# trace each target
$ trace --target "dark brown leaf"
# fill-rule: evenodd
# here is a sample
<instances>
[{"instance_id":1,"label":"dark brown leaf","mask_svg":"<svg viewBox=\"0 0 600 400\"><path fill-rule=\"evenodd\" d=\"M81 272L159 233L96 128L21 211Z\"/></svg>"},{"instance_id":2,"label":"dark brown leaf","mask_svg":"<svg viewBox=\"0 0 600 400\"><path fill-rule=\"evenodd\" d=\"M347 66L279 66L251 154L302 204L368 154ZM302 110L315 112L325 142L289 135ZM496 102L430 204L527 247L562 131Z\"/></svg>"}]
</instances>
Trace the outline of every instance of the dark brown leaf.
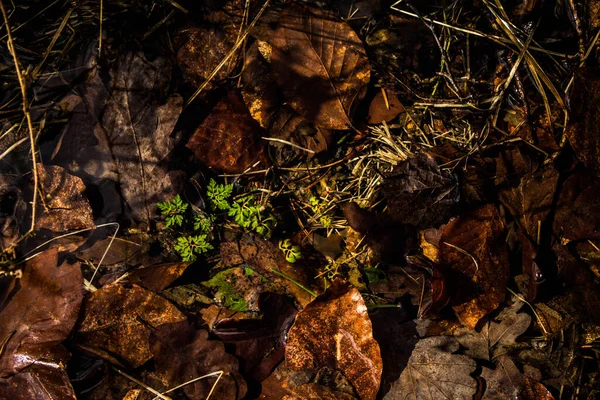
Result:
<instances>
[{"instance_id":1,"label":"dark brown leaf","mask_svg":"<svg viewBox=\"0 0 600 400\"><path fill-rule=\"evenodd\" d=\"M487 205L451 221L445 226L440 245L440 259L442 264L447 266L450 274L454 275L454 279L449 278L448 283L453 301L453 308L460 320L472 330L481 318L496 309L505 296L509 275L508 253L504 242L504 225L497 210L494 205Z\"/></svg>"},{"instance_id":2,"label":"dark brown leaf","mask_svg":"<svg viewBox=\"0 0 600 400\"><path fill-rule=\"evenodd\" d=\"M76 331L75 344L81 348L98 355L117 365L123 364L134 367L142 365L152 357L148 344L148 338L151 332L150 328L170 323L186 320L185 316L170 302L152 292L135 285L128 289L118 284L110 284L90 294L85 300L82 317Z\"/></svg>"},{"instance_id":3,"label":"dark brown leaf","mask_svg":"<svg viewBox=\"0 0 600 400\"><path fill-rule=\"evenodd\" d=\"M406 367L402 372L398 380L393 385L384 399L429 399L433 400L452 399L470 399L477 392L477 382L469 375L476 370L476 362L466 356L454 354L459 348L458 342L454 338L443 336L435 336L419 340L412 351Z\"/></svg>"},{"instance_id":4,"label":"dark brown leaf","mask_svg":"<svg viewBox=\"0 0 600 400\"><path fill-rule=\"evenodd\" d=\"M191 262L177 262L175 263L170 263L154 265L146 267L139 268L129 272L128 279L129 282L137 284L147 289L154 291L161 291L167 287L183 274Z\"/></svg>"},{"instance_id":5,"label":"dark brown leaf","mask_svg":"<svg viewBox=\"0 0 600 400\"><path fill-rule=\"evenodd\" d=\"M291 6L282 12L279 25L272 38L273 51L272 56L272 65L275 72L277 81L293 109L309 121L320 127L330 129L349 129L353 110L364 96L370 77L370 66L360 39L347 23L341 21L331 13L314 8L303 8L299 6Z\"/></svg>"},{"instance_id":6,"label":"dark brown leaf","mask_svg":"<svg viewBox=\"0 0 600 400\"><path fill-rule=\"evenodd\" d=\"M36 229L47 229L58 233L76 229L93 228L95 227L92 214L92 210L87 199L83 194L86 189L81 179L68 173L65 169L59 166L47 165L38 164L39 175L46 208L38 204L39 213L36 219Z\"/></svg>"},{"instance_id":7,"label":"dark brown leaf","mask_svg":"<svg viewBox=\"0 0 600 400\"><path fill-rule=\"evenodd\" d=\"M27 206L23 198L23 194L22 190L17 183L17 177L10 174L0 174L0 252L12 246L17 241L20 232L19 228L20 222L24 219Z\"/></svg>"},{"instance_id":8,"label":"dark brown leaf","mask_svg":"<svg viewBox=\"0 0 600 400\"><path fill-rule=\"evenodd\" d=\"M570 241L585 239L600 239L600 181L596 178L587 174L574 174L568 178L563 184L557 206L556 215L554 223L554 231L562 237Z\"/></svg>"},{"instance_id":9,"label":"dark brown leaf","mask_svg":"<svg viewBox=\"0 0 600 400\"><path fill-rule=\"evenodd\" d=\"M196 130L186 146L203 162L209 167L225 173L241 173L253 166L258 169L262 168L269 164L265 152L265 143L261 138L264 134L262 129L250 114L238 92L233 90L226 95L213 109L210 114Z\"/></svg>"},{"instance_id":10,"label":"dark brown leaf","mask_svg":"<svg viewBox=\"0 0 600 400\"><path fill-rule=\"evenodd\" d=\"M377 342L373 339L371 322L368 316L366 306L359 291L336 279L328 290L310 303L297 315L296 320L289 333L286 349L286 363L290 368L298 370L318 370L325 367L341 370L362 399L374 399L379 389L382 370L382 360Z\"/></svg>"},{"instance_id":11,"label":"dark brown leaf","mask_svg":"<svg viewBox=\"0 0 600 400\"><path fill-rule=\"evenodd\" d=\"M180 323L172 323L163 325L155 330L150 337L150 348L154 357L156 371L169 383L170 387L175 387L188 381L216 371L223 371L223 375L212 393L215 398L222 399L240 399L245 396L247 389L245 381L238 372L238 362L235 357L225 352L223 342L208 339L208 332L204 330L194 331L185 320ZM213 376L185 386L184 390L189 399L206 399L218 376Z\"/></svg>"},{"instance_id":12,"label":"dark brown leaf","mask_svg":"<svg viewBox=\"0 0 600 400\"><path fill-rule=\"evenodd\" d=\"M58 364L52 364L45 361L45 365L40 364L31 366L26 368L19 373L8 378L0 378L0 399L15 400L76 400L76 396L68 377L64 367Z\"/></svg>"},{"instance_id":13,"label":"dark brown leaf","mask_svg":"<svg viewBox=\"0 0 600 400\"><path fill-rule=\"evenodd\" d=\"M79 264L63 263L57 266L58 254L56 248L45 251L26 263L21 280L12 288L12 292L5 304L0 305L0 343L5 343L0 355L0 377L14 374L31 365L66 361L66 351L60 347L60 343L66 339L76 322L83 297L83 280Z\"/></svg>"}]
</instances>

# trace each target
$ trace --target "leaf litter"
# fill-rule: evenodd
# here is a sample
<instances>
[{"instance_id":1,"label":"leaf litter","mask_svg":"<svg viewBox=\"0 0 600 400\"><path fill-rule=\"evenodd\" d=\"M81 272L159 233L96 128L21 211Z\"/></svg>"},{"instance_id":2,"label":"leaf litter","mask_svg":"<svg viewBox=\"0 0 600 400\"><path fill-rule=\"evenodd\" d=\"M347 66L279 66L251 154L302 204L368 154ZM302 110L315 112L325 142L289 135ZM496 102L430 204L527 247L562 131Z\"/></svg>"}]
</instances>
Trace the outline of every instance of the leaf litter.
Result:
<instances>
[{"instance_id":1,"label":"leaf litter","mask_svg":"<svg viewBox=\"0 0 600 400\"><path fill-rule=\"evenodd\" d=\"M265 1L69 2L62 0L48 4L16 5L2 1L0 117L0 398L322 398L341 399L422 398L493 399L596 398L599 390L600 250L598 223L598 140L594 132L598 81L597 2L427 2L305 2Z\"/></svg>"}]
</instances>

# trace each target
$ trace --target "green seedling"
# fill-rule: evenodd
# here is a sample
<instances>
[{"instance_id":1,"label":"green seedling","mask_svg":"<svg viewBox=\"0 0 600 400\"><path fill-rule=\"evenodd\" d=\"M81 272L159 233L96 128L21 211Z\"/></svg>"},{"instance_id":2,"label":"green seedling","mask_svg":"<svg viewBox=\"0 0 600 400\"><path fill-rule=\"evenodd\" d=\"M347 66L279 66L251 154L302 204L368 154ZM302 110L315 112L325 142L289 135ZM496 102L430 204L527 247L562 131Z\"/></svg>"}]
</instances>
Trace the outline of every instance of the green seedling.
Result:
<instances>
[{"instance_id":1,"label":"green seedling","mask_svg":"<svg viewBox=\"0 0 600 400\"><path fill-rule=\"evenodd\" d=\"M276 226L276 220L272 215L262 216L262 208L257 204L253 195L248 195L234 201L227 214L235 219L234 220L240 227L256 231L260 235L266 238L270 238L274 227Z\"/></svg>"},{"instance_id":2,"label":"green seedling","mask_svg":"<svg viewBox=\"0 0 600 400\"><path fill-rule=\"evenodd\" d=\"M213 228L213 224L215 220L215 216L201 213L195 213L193 216L193 229L203 234L207 234L211 233Z\"/></svg>"},{"instance_id":3,"label":"green seedling","mask_svg":"<svg viewBox=\"0 0 600 400\"><path fill-rule=\"evenodd\" d=\"M222 210L220 211L228 210L230 207L228 200L230 198L233 191L233 185L229 184L217 184L214 179L210 179L209 183L207 187L207 196L210 202L211 206L213 210Z\"/></svg>"},{"instance_id":4,"label":"green seedling","mask_svg":"<svg viewBox=\"0 0 600 400\"><path fill-rule=\"evenodd\" d=\"M198 235L194 236L182 236L177 239L177 243L174 247L174 249L181 257L183 261L195 261L198 255L202 254L214 249L214 248L211 244L207 242L207 235Z\"/></svg>"},{"instance_id":5,"label":"green seedling","mask_svg":"<svg viewBox=\"0 0 600 400\"><path fill-rule=\"evenodd\" d=\"M326 208L326 204L316 197L312 196L309 200L311 207L312 211L315 215L319 215L319 221L323 226L325 228L331 228L333 222L332 217L324 213Z\"/></svg>"},{"instance_id":6,"label":"green seedling","mask_svg":"<svg viewBox=\"0 0 600 400\"><path fill-rule=\"evenodd\" d=\"M294 263L302 257L301 252L299 246L294 245L293 246L289 238L279 242L279 246L278 244L279 249L283 252L286 259L289 263Z\"/></svg>"},{"instance_id":7,"label":"green seedling","mask_svg":"<svg viewBox=\"0 0 600 400\"><path fill-rule=\"evenodd\" d=\"M164 217L165 215L166 227L177 226L181 226L184 218L184 214L188 207L188 204L183 202L179 194L176 197L169 201L156 203L161 213Z\"/></svg>"}]
</instances>

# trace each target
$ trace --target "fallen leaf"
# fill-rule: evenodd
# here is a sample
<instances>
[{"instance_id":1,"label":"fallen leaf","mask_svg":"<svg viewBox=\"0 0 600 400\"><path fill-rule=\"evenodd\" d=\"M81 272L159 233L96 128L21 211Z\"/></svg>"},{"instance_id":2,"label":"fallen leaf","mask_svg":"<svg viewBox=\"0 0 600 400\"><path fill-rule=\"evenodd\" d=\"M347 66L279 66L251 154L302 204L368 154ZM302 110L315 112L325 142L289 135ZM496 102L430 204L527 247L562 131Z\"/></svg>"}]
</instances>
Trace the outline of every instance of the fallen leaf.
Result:
<instances>
[{"instance_id":1,"label":"fallen leaf","mask_svg":"<svg viewBox=\"0 0 600 400\"><path fill-rule=\"evenodd\" d=\"M368 113L369 114L368 123L371 124L379 124L383 122L388 122L397 117L400 113L404 112L404 108L401 104L397 96L393 92L385 91L386 95L385 98L381 90L375 96L371 102Z\"/></svg>"},{"instance_id":2,"label":"fallen leaf","mask_svg":"<svg viewBox=\"0 0 600 400\"><path fill-rule=\"evenodd\" d=\"M163 290L167 287L183 274L191 263L192 262L178 262L174 263L170 263L154 265L140 268L130 271L127 278L128 282L137 284L147 289L154 291L159 291Z\"/></svg>"},{"instance_id":3,"label":"fallen leaf","mask_svg":"<svg viewBox=\"0 0 600 400\"><path fill-rule=\"evenodd\" d=\"M242 319L222 318L210 325L214 334L226 344L231 344L235 346L235 354L243 360L244 371L245 375L256 381L261 382L269 376L276 365L284 358L287 335L289 329L294 321L297 311L286 297L270 293L260 295L259 306L263 314L262 319Z\"/></svg>"},{"instance_id":4,"label":"fallen leaf","mask_svg":"<svg viewBox=\"0 0 600 400\"><path fill-rule=\"evenodd\" d=\"M486 205L451 221L445 226L440 243L440 258L442 265L448 266L444 272L451 274L447 280L454 310L461 321L472 330L482 317L495 310L505 297L509 274L508 252L505 245L504 236L504 225L497 210L494 205Z\"/></svg>"},{"instance_id":5,"label":"fallen leaf","mask_svg":"<svg viewBox=\"0 0 600 400\"><path fill-rule=\"evenodd\" d=\"M141 365L153 357L147 343L152 328L165 324L186 320L186 316L179 311L173 304L152 292L135 285L128 289L118 284L110 284L99 289L89 295L85 300L81 319L76 330L74 344L80 348L102 357L114 364L136 367Z\"/></svg>"},{"instance_id":6,"label":"fallen leaf","mask_svg":"<svg viewBox=\"0 0 600 400\"><path fill-rule=\"evenodd\" d=\"M12 289L12 293L0 307L0 347L0 377L14 374L32 365L42 365L65 362L69 353L59 344L67 338L76 322L83 297L83 280L79 263L71 264L65 261L59 266L57 249L53 248L45 251L26 263L23 269L23 277ZM23 375L23 379L30 379Z\"/></svg>"},{"instance_id":7,"label":"fallen leaf","mask_svg":"<svg viewBox=\"0 0 600 400\"><path fill-rule=\"evenodd\" d=\"M63 365L53 363L45 362L42 364L38 364L27 367L19 373L8 378L0 378L0 398L14 400L29 400L33 399L44 400L64 400L69 399L76 400L76 396Z\"/></svg>"},{"instance_id":8,"label":"fallen leaf","mask_svg":"<svg viewBox=\"0 0 600 400\"><path fill-rule=\"evenodd\" d=\"M362 399L375 399L380 385L382 369L382 361L377 342L373 339L371 322L368 316L366 306L359 291L336 279L327 290L299 312L293 325L288 334L288 340L286 348L286 362L289 367L296 370L308 369L316 371L324 367L341 370Z\"/></svg>"},{"instance_id":9,"label":"fallen leaf","mask_svg":"<svg viewBox=\"0 0 600 400\"><path fill-rule=\"evenodd\" d=\"M588 174L573 174L566 179L562 187L556 209L556 213L553 230L561 237L571 241L585 239L600 239L600 181L596 178Z\"/></svg>"},{"instance_id":10,"label":"fallen leaf","mask_svg":"<svg viewBox=\"0 0 600 400\"><path fill-rule=\"evenodd\" d=\"M398 163L384 181L382 188L388 207L386 217L399 223L412 225L422 228L438 227L452 216L454 209L460 198L458 182L456 178L451 172L440 169L433 157L421 155Z\"/></svg>"},{"instance_id":11,"label":"fallen leaf","mask_svg":"<svg viewBox=\"0 0 600 400\"><path fill-rule=\"evenodd\" d=\"M466 327L461 327L454 330L453 335L458 341L466 349L464 353L468 356L485 360L492 360L506 353L510 347L515 345L516 338L523 334L529 327L531 323L531 317L525 313L518 313L524 303L517 300L511 306L506 308L495 318L484 325L480 331L473 330Z\"/></svg>"},{"instance_id":12,"label":"fallen leaf","mask_svg":"<svg viewBox=\"0 0 600 400\"><path fill-rule=\"evenodd\" d=\"M483 399L501 399L516 398L523 386L525 377L514 363L510 357L506 356L500 356L495 360L495 368L491 369L486 367L482 368L481 377L486 381L486 387Z\"/></svg>"},{"instance_id":13,"label":"fallen leaf","mask_svg":"<svg viewBox=\"0 0 600 400\"><path fill-rule=\"evenodd\" d=\"M477 392L477 382L469 375L474 372L477 366L474 360L464 355L453 354L459 349L459 344L454 338L443 336L435 336L422 339L417 342L412 352L405 368L384 399L429 399L433 400L452 399L470 399Z\"/></svg>"},{"instance_id":14,"label":"fallen leaf","mask_svg":"<svg viewBox=\"0 0 600 400\"><path fill-rule=\"evenodd\" d=\"M269 291L293 296L300 305L304 306L312 300L312 296L308 292L289 280L273 272L273 270L279 271L307 288L310 288L310 281L308 272L306 267L301 260L293 264L287 262L283 254L275 244L263 238L253 234L244 234L239 241L225 242L221 243L220 248L221 259L224 267L246 266L250 266L260 274L266 277L272 284Z\"/></svg>"},{"instance_id":15,"label":"fallen leaf","mask_svg":"<svg viewBox=\"0 0 600 400\"><path fill-rule=\"evenodd\" d=\"M44 207L38 203L38 214L36 217L36 229L47 229L58 233L77 229L94 228L95 226L93 219L92 210L87 199L83 194L86 188L81 179L68 173L65 169L59 166L38 164L38 169L39 177L44 198Z\"/></svg>"},{"instance_id":16,"label":"fallen leaf","mask_svg":"<svg viewBox=\"0 0 600 400\"><path fill-rule=\"evenodd\" d=\"M554 397L543 384L532 379L528 377L525 377L523 386L521 391L517 397L521 400L554 400Z\"/></svg>"},{"instance_id":17,"label":"fallen leaf","mask_svg":"<svg viewBox=\"0 0 600 400\"><path fill-rule=\"evenodd\" d=\"M22 191L18 184L16 177L10 174L0 174L0 251L3 251L16 243L20 233L20 222L24 219L27 208L27 206L24 200Z\"/></svg>"},{"instance_id":18,"label":"fallen leaf","mask_svg":"<svg viewBox=\"0 0 600 400\"><path fill-rule=\"evenodd\" d=\"M222 371L223 375L217 384L212 395L219 399L240 399L244 397L247 391L246 383L238 372L238 362L235 357L225 352L223 342L208 339L208 332L204 330L195 331L187 322L165 324L154 330L149 340L150 348L154 357L156 372L163 377L171 388L213 372ZM207 398L218 376L213 376L185 386L183 390L189 399L203 399Z\"/></svg>"},{"instance_id":19,"label":"fallen leaf","mask_svg":"<svg viewBox=\"0 0 600 400\"><path fill-rule=\"evenodd\" d=\"M259 169L269 164L265 151L265 143L261 138L264 134L262 129L249 113L238 91L231 91L215 106L209 115L196 130L186 145L195 155L199 159L209 167L225 173L241 173L252 167Z\"/></svg>"},{"instance_id":20,"label":"fallen leaf","mask_svg":"<svg viewBox=\"0 0 600 400\"><path fill-rule=\"evenodd\" d=\"M272 37L272 65L278 83L293 109L309 121L320 127L328 129L348 129L352 124L351 119L353 111L365 94L370 78L370 66L363 46L359 38L346 22L341 21L331 13L314 8L306 8L298 6L290 6L281 13L279 24Z\"/></svg>"}]
</instances>

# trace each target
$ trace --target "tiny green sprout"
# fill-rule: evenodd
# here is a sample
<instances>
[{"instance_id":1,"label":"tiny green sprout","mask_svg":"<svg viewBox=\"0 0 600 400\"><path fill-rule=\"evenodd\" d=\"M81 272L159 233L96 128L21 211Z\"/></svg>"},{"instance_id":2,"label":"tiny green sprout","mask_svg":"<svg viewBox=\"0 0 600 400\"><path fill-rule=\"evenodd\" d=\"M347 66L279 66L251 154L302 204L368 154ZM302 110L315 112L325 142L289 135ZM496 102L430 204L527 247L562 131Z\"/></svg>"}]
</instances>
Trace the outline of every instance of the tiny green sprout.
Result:
<instances>
[{"instance_id":1,"label":"tiny green sprout","mask_svg":"<svg viewBox=\"0 0 600 400\"><path fill-rule=\"evenodd\" d=\"M193 228L195 231L199 231L204 234L208 234L212 231L214 220L215 219L213 215L209 215L202 213L195 213L193 216Z\"/></svg>"},{"instance_id":2,"label":"tiny green sprout","mask_svg":"<svg viewBox=\"0 0 600 400\"><path fill-rule=\"evenodd\" d=\"M323 226L325 228L331 228L333 223L332 217L330 215L324 214L326 207L324 203L318 198L313 196L308 200L311 206L312 212L316 215L320 215L319 221Z\"/></svg>"},{"instance_id":3,"label":"tiny green sprout","mask_svg":"<svg viewBox=\"0 0 600 400\"><path fill-rule=\"evenodd\" d=\"M263 216L261 207L256 204L254 195L248 195L234 201L227 214L235 219L234 220L240 227L253 230L263 237L270 238L273 230L277 223L276 219L271 215Z\"/></svg>"},{"instance_id":4,"label":"tiny green sprout","mask_svg":"<svg viewBox=\"0 0 600 400\"><path fill-rule=\"evenodd\" d=\"M199 235L195 236L185 236L177 238L177 245L174 246L175 251L180 255L183 261L194 261L197 259L197 255L208 252L209 250L213 250L214 248L211 244L206 241L208 235Z\"/></svg>"},{"instance_id":5,"label":"tiny green sprout","mask_svg":"<svg viewBox=\"0 0 600 400\"><path fill-rule=\"evenodd\" d=\"M324 228L331 228L332 224L332 219L330 216L326 215L319 217L319 220L321 224L322 224Z\"/></svg>"},{"instance_id":6,"label":"tiny green sprout","mask_svg":"<svg viewBox=\"0 0 600 400\"><path fill-rule=\"evenodd\" d=\"M214 179L210 179L209 183L207 187L207 196L210 200L211 206L214 210L228 210L230 207L228 200L230 198L233 191L233 185L229 184L217 184Z\"/></svg>"},{"instance_id":7,"label":"tiny green sprout","mask_svg":"<svg viewBox=\"0 0 600 400\"><path fill-rule=\"evenodd\" d=\"M183 222L183 213L187 210L188 204L183 202L179 194L169 201L156 203L161 213L164 217L165 215L166 227L176 226L181 226Z\"/></svg>"},{"instance_id":8,"label":"tiny green sprout","mask_svg":"<svg viewBox=\"0 0 600 400\"><path fill-rule=\"evenodd\" d=\"M282 241L280 240L278 245L279 249L283 252L285 257L288 262L294 263L302 257L301 252L299 246L294 245L293 246L289 238Z\"/></svg>"}]
</instances>

